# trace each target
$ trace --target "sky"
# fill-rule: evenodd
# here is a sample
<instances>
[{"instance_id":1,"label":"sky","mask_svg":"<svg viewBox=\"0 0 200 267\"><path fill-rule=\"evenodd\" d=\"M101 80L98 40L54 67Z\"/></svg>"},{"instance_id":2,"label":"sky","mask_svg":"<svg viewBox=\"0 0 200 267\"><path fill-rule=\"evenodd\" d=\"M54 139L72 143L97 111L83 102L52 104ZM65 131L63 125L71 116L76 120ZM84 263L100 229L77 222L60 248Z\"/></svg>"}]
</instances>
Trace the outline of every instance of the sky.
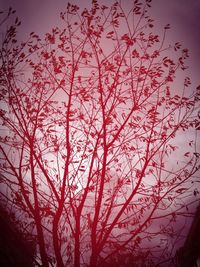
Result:
<instances>
[{"instance_id":1,"label":"sky","mask_svg":"<svg viewBox=\"0 0 200 267\"><path fill-rule=\"evenodd\" d=\"M189 73L191 77L195 88L200 84L200 79L199 75L200 71L200 29L199 25L200 19L200 0L152 0L152 7L150 11L155 20L155 24L159 31L162 27L170 22L171 28L168 35L169 40L173 42L180 41L183 45L183 46L188 48L190 52L190 58L188 64L190 67ZM10 6L17 10L17 14L22 22L22 25L20 29L20 36L24 36L25 40L31 31L42 34L51 30L51 28L59 23L59 13L64 10L67 4L67 0L26 0L0 0L0 9L6 10ZM84 8L90 5L90 0L76 1L78 0L71 0L70 2L78 5ZM131 0L121 0L124 5L130 6ZM102 0L101 3L108 4L108 1ZM115 0L110 0L109 3L111 3Z\"/></svg>"},{"instance_id":2,"label":"sky","mask_svg":"<svg viewBox=\"0 0 200 267\"><path fill-rule=\"evenodd\" d=\"M200 79L199 75L200 71L200 26L199 28L200 20L200 0L167 0L169 1L161 0L153 0L153 14L156 20L160 25L170 23L172 29L169 31L169 35L172 41L180 41L183 45L183 46L188 48L190 52L190 60L189 64L191 69L191 73L192 77L196 79L195 83L200 84Z\"/></svg>"},{"instance_id":3,"label":"sky","mask_svg":"<svg viewBox=\"0 0 200 267\"><path fill-rule=\"evenodd\" d=\"M152 0L152 7L149 11L155 21L155 32L162 33L163 27L170 22L171 27L167 36L169 43L179 42L183 44L183 48L188 48L190 52L190 58L188 61L189 69L185 75L190 75L192 83L190 90L194 90L200 83L200 29L199 25L200 19L200 0ZM67 0L10 0L0 0L0 10L6 10L11 7L16 10L16 13L22 23L19 29L19 36L22 41L26 40L31 32L33 31L41 36L50 31L54 27L59 24L60 19L59 16L60 12L65 10L68 2ZM71 0L71 3L79 5L81 8L90 7L91 0ZM124 6L130 7L133 0L120 0ZM114 0L99 0L102 4L108 5L114 2ZM173 86L176 87L183 84L183 81L178 78L176 82ZM184 145L185 138L184 136L179 139L179 146Z\"/></svg>"},{"instance_id":4,"label":"sky","mask_svg":"<svg viewBox=\"0 0 200 267\"><path fill-rule=\"evenodd\" d=\"M168 40L173 43L178 42L182 43L184 47L188 48L190 52L190 58L188 62L189 67L189 72L192 82L192 87L194 88L200 84L200 6L200 0L152 0L152 8L149 12L155 20L155 27L159 32L166 24L170 23L171 29L168 34ZM59 24L59 15L61 11L64 11L68 1L62 0L0 0L0 10L5 10L12 6L17 11L16 13L22 23L20 30L20 36L26 40L28 37L30 32L35 32L40 35L50 31L54 26ZM90 0L71 0L70 2L80 5L82 8L89 6ZM121 0L124 5L130 5L131 0ZM100 0L98 1L107 4L114 1L112 0Z\"/></svg>"}]
</instances>

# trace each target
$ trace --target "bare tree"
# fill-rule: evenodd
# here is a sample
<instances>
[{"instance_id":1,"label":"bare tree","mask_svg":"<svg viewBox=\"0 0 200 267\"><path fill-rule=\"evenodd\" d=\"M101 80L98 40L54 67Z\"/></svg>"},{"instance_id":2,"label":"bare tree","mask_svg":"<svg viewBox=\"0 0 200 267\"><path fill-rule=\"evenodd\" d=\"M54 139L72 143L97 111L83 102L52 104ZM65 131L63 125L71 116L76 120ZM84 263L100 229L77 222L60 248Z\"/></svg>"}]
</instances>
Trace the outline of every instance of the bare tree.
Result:
<instances>
[{"instance_id":1,"label":"bare tree","mask_svg":"<svg viewBox=\"0 0 200 267\"><path fill-rule=\"evenodd\" d=\"M175 244L180 241L183 224L176 225L176 220L182 216L189 215L188 206L196 201L198 197L197 180L196 175L199 169L199 155L197 148L195 128L198 124L197 107L200 96L199 88L192 93L188 76L177 88L173 85L177 75L186 69L185 60L188 56L188 49L182 49L179 43L169 45L165 44L165 35L169 25L164 28L162 37L153 33L153 21L147 12L150 7L150 0L133 2L131 10L124 10L119 0L109 8L93 0L91 8L80 11L77 5L68 4L65 12L61 14L60 26L56 27L41 40L37 34L31 32L29 40L18 45L15 31L20 23L18 19L6 32L1 47L1 64L0 75L2 132L1 139L1 198L8 207L14 207L21 220L21 227L37 236L38 247L37 260L39 266L75 266L105 266L113 264L120 266L139 266L139 254L149 267L153 260L159 264L160 260L167 261L173 256ZM184 139L184 147L180 140Z\"/></svg>"}]
</instances>

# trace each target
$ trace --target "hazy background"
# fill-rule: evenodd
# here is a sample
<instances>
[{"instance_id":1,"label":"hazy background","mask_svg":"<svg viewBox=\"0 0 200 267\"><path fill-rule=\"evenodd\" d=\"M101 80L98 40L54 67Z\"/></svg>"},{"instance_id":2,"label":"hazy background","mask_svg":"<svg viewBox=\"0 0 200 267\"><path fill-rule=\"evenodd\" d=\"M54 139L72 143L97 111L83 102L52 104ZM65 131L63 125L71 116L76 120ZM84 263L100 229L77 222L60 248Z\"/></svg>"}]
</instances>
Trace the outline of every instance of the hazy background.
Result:
<instances>
[{"instance_id":1,"label":"hazy background","mask_svg":"<svg viewBox=\"0 0 200 267\"><path fill-rule=\"evenodd\" d=\"M155 31L158 31L158 34L161 33L164 26L170 22L171 30L168 31L167 40L172 43L179 42L183 45L184 48L188 48L190 52L190 59L188 60L189 70L186 70L192 81L191 90L200 84L200 0L152 0L152 8L150 9L150 13L155 21ZM26 40L28 37L30 32L35 32L40 35L43 35L57 25L59 25L60 20L59 15L61 11L64 11L68 1L62 0L0 0L0 10L7 10L10 6L17 11L16 13L22 23L19 30L19 37L21 41ZM85 0L81 1L71 0L70 2L78 5L83 8L85 7L89 7L91 2L90 0ZM124 6L130 6L133 0L120 0ZM98 0L107 6L115 2L112 0ZM185 136L180 139L180 145L185 143ZM176 83L177 85L180 81L179 79Z\"/></svg>"}]
</instances>

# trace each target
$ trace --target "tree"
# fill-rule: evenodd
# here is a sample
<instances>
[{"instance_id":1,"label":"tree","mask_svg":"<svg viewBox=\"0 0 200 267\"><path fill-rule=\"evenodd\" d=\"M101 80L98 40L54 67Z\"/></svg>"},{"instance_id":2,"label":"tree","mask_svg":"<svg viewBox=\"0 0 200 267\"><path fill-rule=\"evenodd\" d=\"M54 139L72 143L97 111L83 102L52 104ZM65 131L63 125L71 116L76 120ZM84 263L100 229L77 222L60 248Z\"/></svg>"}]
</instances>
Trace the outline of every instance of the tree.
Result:
<instances>
[{"instance_id":1,"label":"tree","mask_svg":"<svg viewBox=\"0 0 200 267\"><path fill-rule=\"evenodd\" d=\"M151 0L134 1L130 11L123 10L123 5L117 2L110 7L104 6L93 0L91 8L80 11L78 6L68 3L66 11L62 13L60 26L55 28L42 39L35 33L31 33L28 40L19 44L16 37L17 29L20 23L17 17L14 24L7 29L1 47L1 64L0 75L2 133L1 140L1 197L6 205L14 207L17 215L21 218L21 227L36 236L38 245L37 261L39 266L76 266L106 266L115 262L116 266L139 266L141 259L148 266L162 263L158 260L169 261L173 256L175 244L180 242L182 225L176 223L179 217L187 215L189 206L198 200L197 180L196 175L199 169L199 154L197 150L195 128L198 123L197 108L200 97L199 87L191 93L189 77L177 88L173 85L177 75L186 69L185 60L188 56L188 49L182 49L179 43L169 46L165 44L165 35L169 25L164 28L162 38L153 32L154 22L148 14ZM185 138L184 147L180 144L180 138ZM172 245L165 246L169 239ZM11 8L7 15L12 13Z\"/></svg>"},{"instance_id":2,"label":"tree","mask_svg":"<svg viewBox=\"0 0 200 267\"><path fill-rule=\"evenodd\" d=\"M25 267L32 267L34 266L35 244L34 240L31 235L27 236L24 236L19 229L16 228L16 225L14 220L16 215L9 212L9 215L0 205L0 227L1 231L0 242L0 263L2 267L12 267L16 266Z\"/></svg>"},{"instance_id":3,"label":"tree","mask_svg":"<svg viewBox=\"0 0 200 267\"><path fill-rule=\"evenodd\" d=\"M183 246L177 251L177 267L192 266L198 265L199 260L200 256L200 210L200 206L198 206L198 207L196 210L195 215L193 220L189 231L186 239Z\"/></svg>"}]
</instances>

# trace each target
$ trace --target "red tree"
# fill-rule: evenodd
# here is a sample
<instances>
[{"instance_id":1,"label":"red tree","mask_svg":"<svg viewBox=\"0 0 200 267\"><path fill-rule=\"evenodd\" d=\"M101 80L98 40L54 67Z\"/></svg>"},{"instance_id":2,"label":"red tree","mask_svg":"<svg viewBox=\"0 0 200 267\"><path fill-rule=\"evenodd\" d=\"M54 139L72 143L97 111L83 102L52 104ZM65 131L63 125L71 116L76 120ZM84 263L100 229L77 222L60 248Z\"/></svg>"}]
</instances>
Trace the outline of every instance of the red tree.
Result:
<instances>
[{"instance_id":1,"label":"red tree","mask_svg":"<svg viewBox=\"0 0 200 267\"><path fill-rule=\"evenodd\" d=\"M197 200L196 175L199 168L199 155L196 146L195 128L198 124L197 105L200 95L199 86L194 93L189 88L190 80L187 76L178 89L173 86L176 75L186 68L184 62L188 55L187 49L181 49L180 43L175 43L174 47L165 45L165 34L170 25L164 27L163 38L153 33L153 21L147 13L151 1L134 1L130 12L125 11L119 1L108 8L93 0L91 8L80 11L77 5L68 4L65 12L61 14L62 23L60 27L56 27L41 40L34 32L27 41L19 44L16 39L16 30L19 23L18 19L5 33L1 48L1 82L0 80L2 129L1 144L1 192L2 200L9 207L14 207L24 230L36 235L38 244L37 260L39 266L91 266L129 266L130 262L138 267L141 259L148 267L159 262L159 256L165 261L173 256L175 243L179 241L182 225L176 223L178 218L188 213L186 208ZM165 247L169 240L174 245ZM184 145L180 144L180 138L185 140Z\"/></svg>"}]
</instances>

